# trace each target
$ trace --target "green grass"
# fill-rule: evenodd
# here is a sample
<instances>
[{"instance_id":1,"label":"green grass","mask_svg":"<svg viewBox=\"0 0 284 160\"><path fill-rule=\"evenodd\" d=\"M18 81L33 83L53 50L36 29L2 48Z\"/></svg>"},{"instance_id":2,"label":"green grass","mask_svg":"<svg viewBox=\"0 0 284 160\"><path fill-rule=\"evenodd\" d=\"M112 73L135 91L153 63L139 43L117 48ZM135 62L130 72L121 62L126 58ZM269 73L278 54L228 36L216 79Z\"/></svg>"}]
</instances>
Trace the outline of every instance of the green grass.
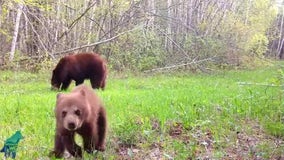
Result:
<instances>
[{"instance_id":1,"label":"green grass","mask_svg":"<svg viewBox=\"0 0 284 160\"><path fill-rule=\"evenodd\" d=\"M147 76L126 76L122 79L110 74L105 91L96 91L103 100L107 111L108 125L107 150L103 153L99 153L92 155L84 154L86 160L95 157L99 159L155 159L159 158L166 159L203 159L207 157L211 159L220 159L224 158L233 159L241 158L242 159L260 157L264 159L276 159L284 155L284 119L283 88L259 85L257 84L279 84L279 67L274 66L248 71L226 71L216 74L201 74L197 75L184 73L180 74L162 74ZM22 72L1 71L0 76L0 147L2 147L5 140L17 130L21 130L24 138L18 146L17 159L49 159L48 154L52 150L54 142L55 126L54 109L57 92L50 90L50 75L45 74L49 72L34 74ZM241 82L252 83L247 85L240 85ZM75 87L73 82L70 88ZM84 83L89 85L89 80Z\"/></svg>"}]
</instances>

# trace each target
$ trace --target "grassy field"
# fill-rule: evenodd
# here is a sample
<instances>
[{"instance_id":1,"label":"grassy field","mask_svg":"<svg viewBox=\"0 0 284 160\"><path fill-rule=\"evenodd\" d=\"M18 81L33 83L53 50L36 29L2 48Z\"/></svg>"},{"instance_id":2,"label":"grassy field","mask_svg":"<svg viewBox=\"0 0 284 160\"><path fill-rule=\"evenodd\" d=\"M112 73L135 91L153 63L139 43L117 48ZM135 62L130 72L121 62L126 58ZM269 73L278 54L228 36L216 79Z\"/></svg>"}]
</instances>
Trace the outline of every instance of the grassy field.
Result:
<instances>
[{"instance_id":1,"label":"grassy field","mask_svg":"<svg viewBox=\"0 0 284 160\"><path fill-rule=\"evenodd\" d=\"M283 88L279 87L283 82L280 72L282 67L272 66L248 71L226 71L214 74L161 74L148 76L142 75L138 76L128 75L118 76L110 75L107 84L106 91L96 91L103 100L107 111L108 123L107 149L104 153L84 154L85 159L132 159L279 159L284 158L284 111ZM21 130L24 138L19 144L17 154L17 159L49 159L48 154L52 150L54 142L55 126L54 108L57 92L50 90L50 71L36 74L22 72L0 71L0 148L4 143L5 139L12 135L16 130ZM74 82L70 88L68 92L74 87ZM77 136L78 143L82 142ZM89 85L89 81L84 82ZM5 155L0 153L0 157Z\"/></svg>"}]
</instances>

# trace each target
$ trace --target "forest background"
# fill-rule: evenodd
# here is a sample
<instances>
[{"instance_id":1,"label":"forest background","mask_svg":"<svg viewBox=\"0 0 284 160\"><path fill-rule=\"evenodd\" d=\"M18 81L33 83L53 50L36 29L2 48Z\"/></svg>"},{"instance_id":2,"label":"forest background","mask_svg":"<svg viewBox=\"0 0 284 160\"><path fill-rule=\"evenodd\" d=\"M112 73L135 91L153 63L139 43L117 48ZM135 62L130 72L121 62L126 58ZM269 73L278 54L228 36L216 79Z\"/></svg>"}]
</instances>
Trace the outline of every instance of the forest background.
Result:
<instances>
[{"instance_id":1,"label":"forest background","mask_svg":"<svg viewBox=\"0 0 284 160\"><path fill-rule=\"evenodd\" d=\"M52 70L61 57L72 53L97 52L107 60L109 72L106 90L97 92L106 105L109 127L106 152L93 155L84 154L85 157L104 159L284 159L284 118L283 101L284 69L283 65L284 53L284 0L79 0L0 0L0 85L1 91L0 102L0 146L3 146L4 141L17 130L21 130L25 138L19 145L17 155L18 159L50 159L48 155L54 144L55 119L53 109L57 93L50 90L50 79ZM160 71L164 74L153 74ZM66 92L71 90L71 86Z\"/></svg>"},{"instance_id":2,"label":"forest background","mask_svg":"<svg viewBox=\"0 0 284 160\"><path fill-rule=\"evenodd\" d=\"M184 68L193 71L199 71L206 72L215 67L221 68L236 67L258 64L262 64L263 58L284 59L284 50L283 1L277 0L212 0L208 1L198 0L83 0L79 1L61 0L1 0L0 11L0 64L2 68L18 68L36 71L46 68L54 67L60 57L70 53L89 52L96 52L104 56L107 60L110 68L116 71L130 70L135 71L155 71L155 68L168 69Z\"/></svg>"}]
</instances>

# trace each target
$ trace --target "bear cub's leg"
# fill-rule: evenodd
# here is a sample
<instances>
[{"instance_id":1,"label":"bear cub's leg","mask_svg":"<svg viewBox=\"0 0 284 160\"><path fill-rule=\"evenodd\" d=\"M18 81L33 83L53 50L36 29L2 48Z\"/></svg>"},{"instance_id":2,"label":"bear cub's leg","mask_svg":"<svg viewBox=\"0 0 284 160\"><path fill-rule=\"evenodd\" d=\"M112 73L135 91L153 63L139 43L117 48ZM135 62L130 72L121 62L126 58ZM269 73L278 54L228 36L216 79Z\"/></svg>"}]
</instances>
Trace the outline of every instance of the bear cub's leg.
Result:
<instances>
[{"instance_id":1,"label":"bear cub's leg","mask_svg":"<svg viewBox=\"0 0 284 160\"><path fill-rule=\"evenodd\" d=\"M84 150L88 153L93 153L94 149L95 150L94 146L96 146L94 144L96 137L88 136L83 136Z\"/></svg>"},{"instance_id":2,"label":"bear cub's leg","mask_svg":"<svg viewBox=\"0 0 284 160\"><path fill-rule=\"evenodd\" d=\"M65 145L67 150L72 156L77 157L82 157L82 151L81 147L77 145L74 138L74 134L66 136L63 137L63 139L64 143L65 141Z\"/></svg>"},{"instance_id":3,"label":"bear cub's leg","mask_svg":"<svg viewBox=\"0 0 284 160\"><path fill-rule=\"evenodd\" d=\"M76 144L74 138L74 134L62 135L57 134L55 138L55 147L54 151L50 153L50 156L54 155L57 158L63 158L65 147L67 150L72 156L77 157L82 157L82 152L81 147Z\"/></svg>"},{"instance_id":4,"label":"bear cub's leg","mask_svg":"<svg viewBox=\"0 0 284 160\"><path fill-rule=\"evenodd\" d=\"M107 123L105 109L101 107L98 114L97 125L97 131L98 137L95 145L95 149L99 151L104 151L106 146L105 145L105 141L106 131Z\"/></svg>"},{"instance_id":5,"label":"bear cub's leg","mask_svg":"<svg viewBox=\"0 0 284 160\"><path fill-rule=\"evenodd\" d=\"M103 151L105 150L105 146L106 128L107 124L106 115L104 108L100 108L99 110L98 117L96 121L96 124L93 125L92 132L91 134L82 134L84 146L84 150L89 153L92 153L94 150Z\"/></svg>"},{"instance_id":6,"label":"bear cub's leg","mask_svg":"<svg viewBox=\"0 0 284 160\"><path fill-rule=\"evenodd\" d=\"M57 134L56 133L55 141L55 145L54 152L53 150L50 154L50 156L54 156L53 155L57 158L62 158L64 153L65 147L63 143L63 140L61 136Z\"/></svg>"}]
</instances>

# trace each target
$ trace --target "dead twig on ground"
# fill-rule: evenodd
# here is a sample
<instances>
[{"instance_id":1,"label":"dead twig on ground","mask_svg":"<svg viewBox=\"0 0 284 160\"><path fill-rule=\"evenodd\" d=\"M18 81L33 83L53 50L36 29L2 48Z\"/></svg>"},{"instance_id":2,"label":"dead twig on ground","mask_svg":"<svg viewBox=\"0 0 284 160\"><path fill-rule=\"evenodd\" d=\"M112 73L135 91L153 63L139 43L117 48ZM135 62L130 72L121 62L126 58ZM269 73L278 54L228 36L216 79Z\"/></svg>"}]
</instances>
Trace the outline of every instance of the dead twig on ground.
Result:
<instances>
[{"instance_id":1,"label":"dead twig on ground","mask_svg":"<svg viewBox=\"0 0 284 160\"><path fill-rule=\"evenodd\" d=\"M172 69L181 67L189 65L201 63L207 61L211 61L217 56L213 56L215 57L212 57L196 61L195 59L188 63L177 64L173 65L160 68L157 68L144 71L144 73L147 73L157 71Z\"/></svg>"}]
</instances>

